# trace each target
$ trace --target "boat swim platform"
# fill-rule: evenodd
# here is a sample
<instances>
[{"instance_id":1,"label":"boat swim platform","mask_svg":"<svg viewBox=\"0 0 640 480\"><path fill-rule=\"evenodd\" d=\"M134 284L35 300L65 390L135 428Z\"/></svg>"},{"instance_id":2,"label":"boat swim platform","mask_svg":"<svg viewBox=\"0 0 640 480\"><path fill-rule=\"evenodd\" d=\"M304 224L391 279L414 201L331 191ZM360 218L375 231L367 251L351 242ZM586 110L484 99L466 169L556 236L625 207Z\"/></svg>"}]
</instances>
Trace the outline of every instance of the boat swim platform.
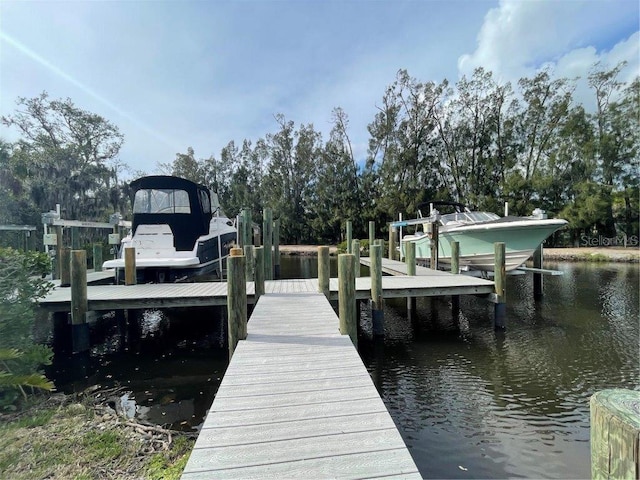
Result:
<instances>
[{"instance_id":1,"label":"boat swim platform","mask_svg":"<svg viewBox=\"0 0 640 480\"><path fill-rule=\"evenodd\" d=\"M421 478L418 469L349 336L340 334L338 317L323 294L303 292L266 293L260 297L248 323L247 339L239 341L182 475L183 480L218 478L225 479L268 478Z\"/></svg>"},{"instance_id":2,"label":"boat swim platform","mask_svg":"<svg viewBox=\"0 0 640 480\"><path fill-rule=\"evenodd\" d=\"M213 306L223 306L227 304L227 282L204 282L200 283L178 283L123 285L87 285L88 311L103 311L125 309L167 308ZM486 297L489 301L495 301L494 283L488 280L462 275L457 275L416 266L416 276L407 276L401 273L403 263L388 260L382 263L387 272L396 271L396 276L383 276L382 281L383 298L417 297L455 295L474 295ZM283 293L318 293L318 279L313 279L265 280L265 294ZM38 300L40 306L50 312L69 312L71 303L71 289L67 287L58 287L49 292L46 296ZM368 300L371 296L371 277L356 277L356 300ZM329 300L338 300L338 278L330 278ZM255 304L255 291L254 282L247 282L247 303ZM366 262L367 258L360 259Z\"/></svg>"}]
</instances>

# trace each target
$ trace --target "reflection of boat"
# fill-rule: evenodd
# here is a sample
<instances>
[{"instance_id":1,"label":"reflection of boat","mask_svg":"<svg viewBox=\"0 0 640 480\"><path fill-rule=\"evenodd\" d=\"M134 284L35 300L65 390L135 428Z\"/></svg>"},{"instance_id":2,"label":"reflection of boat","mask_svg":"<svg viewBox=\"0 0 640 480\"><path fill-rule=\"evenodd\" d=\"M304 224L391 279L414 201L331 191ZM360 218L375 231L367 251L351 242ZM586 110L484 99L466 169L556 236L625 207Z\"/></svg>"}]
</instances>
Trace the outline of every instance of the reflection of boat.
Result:
<instances>
[{"instance_id":1,"label":"reflection of boat","mask_svg":"<svg viewBox=\"0 0 640 480\"><path fill-rule=\"evenodd\" d=\"M222 213L215 194L211 193L206 187L182 178L167 176L148 176L131 182L133 211L132 233L122 240L118 258L104 263L102 267L116 269L116 280L124 278L124 248L132 247L136 248L136 270L138 282L171 282L181 279L212 274L220 276L223 269L223 263L237 238L237 231L232 222Z\"/></svg>"},{"instance_id":2,"label":"reflection of boat","mask_svg":"<svg viewBox=\"0 0 640 480\"><path fill-rule=\"evenodd\" d=\"M427 202L431 207L430 215L423 218L419 211L419 218L391 223L392 227L403 227L414 225L422 227L422 231L417 231L413 234L402 237L400 242L401 254L404 258L406 242L414 242L416 246L416 259L429 259L431 255L431 235L428 228L433 221L438 223L438 258L440 263L449 265L451 254L451 242L459 242L460 257L459 261L461 269L488 271L494 271L494 242L505 242L505 262L507 271L513 270L522 265L551 234L568 223L564 219L548 219L542 210L536 209L531 217L499 216L489 212L471 211L462 204L450 202ZM453 213L441 215L434 207L451 206L457 210Z\"/></svg>"}]
</instances>

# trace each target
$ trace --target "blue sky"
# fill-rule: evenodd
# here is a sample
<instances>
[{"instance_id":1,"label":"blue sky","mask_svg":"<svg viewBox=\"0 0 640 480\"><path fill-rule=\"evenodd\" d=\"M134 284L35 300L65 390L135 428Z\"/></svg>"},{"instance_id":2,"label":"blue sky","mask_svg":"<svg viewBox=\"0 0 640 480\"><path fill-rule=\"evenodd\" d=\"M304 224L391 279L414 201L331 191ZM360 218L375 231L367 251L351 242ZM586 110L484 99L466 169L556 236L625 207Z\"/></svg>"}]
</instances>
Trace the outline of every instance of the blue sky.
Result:
<instances>
[{"instance_id":1,"label":"blue sky","mask_svg":"<svg viewBox=\"0 0 640 480\"><path fill-rule=\"evenodd\" d=\"M350 118L349 133L358 159L365 158L368 138L367 125L372 121L385 90L402 67L421 81L455 81L480 65L494 72L501 80L514 82L544 66L551 66L558 76L585 77L596 60L612 67L622 60L629 62L621 80L627 80L640 73L640 14L637 0L468 0L234 1L0 1L0 115L15 111L17 97L33 97L46 90L52 98L71 98L78 107L100 114L116 125L126 137L119 158L134 171L156 172L157 164L171 162L177 153L193 146L197 158L216 156L229 141L255 140L278 130L274 115L281 113L298 125L310 123L328 139L332 109L340 106ZM576 96L588 105L592 100L584 81L576 89ZM15 141L18 133L1 126L0 137Z\"/></svg>"}]
</instances>

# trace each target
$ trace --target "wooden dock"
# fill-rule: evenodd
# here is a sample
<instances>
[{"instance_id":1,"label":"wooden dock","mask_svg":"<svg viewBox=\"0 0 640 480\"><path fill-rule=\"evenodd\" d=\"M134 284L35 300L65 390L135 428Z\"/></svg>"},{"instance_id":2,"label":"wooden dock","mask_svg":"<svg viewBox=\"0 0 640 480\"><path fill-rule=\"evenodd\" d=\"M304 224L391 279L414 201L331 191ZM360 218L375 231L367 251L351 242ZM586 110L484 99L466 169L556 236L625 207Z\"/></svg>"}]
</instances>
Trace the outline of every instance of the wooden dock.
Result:
<instances>
[{"instance_id":1,"label":"wooden dock","mask_svg":"<svg viewBox=\"0 0 640 480\"><path fill-rule=\"evenodd\" d=\"M125 309L164 308L227 305L227 284L223 282L204 282L200 283L147 284L125 286L121 285L89 285L87 289L88 309L94 311ZM484 279L461 275L420 267L416 267L416 276L406 276L406 265L401 262L383 259L383 271L397 276L384 276L382 282L383 294L384 298L417 297L451 295L474 295L483 296L491 300L494 295L494 283ZM273 280L265 282L265 293L318 293L318 279L294 279L292 280ZM51 312L70 311L71 293L70 289L57 287L39 301L40 306ZM371 277L358 277L356 281L356 300L370 300ZM329 299L338 300L338 279L331 278ZM255 290L253 282L247 282L247 302L251 304L255 303ZM361 258L362 264L368 265L369 258Z\"/></svg>"},{"instance_id":2,"label":"wooden dock","mask_svg":"<svg viewBox=\"0 0 640 480\"><path fill-rule=\"evenodd\" d=\"M211 478L421 478L416 466L349 337L339 334L337 317L324 295L316 293L268 293L260 298L248 324L248 339L239 342L182 476L183 479Z\"/></svg>"}]
</instances>

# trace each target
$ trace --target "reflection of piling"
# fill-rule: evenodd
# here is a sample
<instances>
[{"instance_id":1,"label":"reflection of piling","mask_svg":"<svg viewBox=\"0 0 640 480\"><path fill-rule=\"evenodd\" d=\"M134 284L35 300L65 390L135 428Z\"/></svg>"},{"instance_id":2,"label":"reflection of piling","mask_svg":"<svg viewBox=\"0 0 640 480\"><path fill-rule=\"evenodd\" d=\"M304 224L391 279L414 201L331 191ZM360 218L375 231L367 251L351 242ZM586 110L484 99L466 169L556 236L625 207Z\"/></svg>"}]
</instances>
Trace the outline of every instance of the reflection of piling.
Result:
<instances>
[{"instance_id":1,"label":"reflection of piling","mask_svg":"<svg viewBox=\"0 0 640 480\"><path fill-rule=\"evenodd\" d=\"M494 326L496 330L505 330L506 326L506 300L507 296L506 287L505 247L505 243L501 242L496 242L494 245L495 260L494 269L494 280L496 299L494 314Z\"/></svg>"},{"instance_id":2,"label":"reflection of piling","mask_svg":"<svg viewBox=\"0 0 640 480\"><path fill-rule=\"evenodd\" d=\"M246 338L247 334L247 312L246 289L245 266L245 258L242 249L238 248L232 248L228 260L227 267L228 271L227 294L228 316L228 328L229 358L230 360L236 347L238 341Z\"/></svg>"},{"instance_id":3,"label":"reflection of piling","mask_svg":"<svg viewBox=\"0 0 640 480\"><path fill-rule=\"evenodd\" d=\"M351 254L342 254L338 256L339 310L340 333L344 335L349 335L356 349L358 344L357 333L357 318L355 292L355 257Z\"/></svg>"},{"instance_id":4,"label":"reflection of piling","mask_svg":"<svg viewBox=\"0 0 640 480\"><path fill-rule=\"evenodd\" d=\"M319 292L323 293L328 299L329 297L330 271L329 250L329 246L318 246L318 288Z\"/></svg>"},{"instance_id":5,"label":"reflection of piling","mask_svg":"<svg viewBox=\"0 0 640 480\"><path fill-rule=\"evenodd\" d=\"M374 336L384 336L384 317L382 291L382 247L379 245L373 245L370 252L371 260L370 268L371 282L371 305L372 331Z\"/></svg>"}]
</instances>

